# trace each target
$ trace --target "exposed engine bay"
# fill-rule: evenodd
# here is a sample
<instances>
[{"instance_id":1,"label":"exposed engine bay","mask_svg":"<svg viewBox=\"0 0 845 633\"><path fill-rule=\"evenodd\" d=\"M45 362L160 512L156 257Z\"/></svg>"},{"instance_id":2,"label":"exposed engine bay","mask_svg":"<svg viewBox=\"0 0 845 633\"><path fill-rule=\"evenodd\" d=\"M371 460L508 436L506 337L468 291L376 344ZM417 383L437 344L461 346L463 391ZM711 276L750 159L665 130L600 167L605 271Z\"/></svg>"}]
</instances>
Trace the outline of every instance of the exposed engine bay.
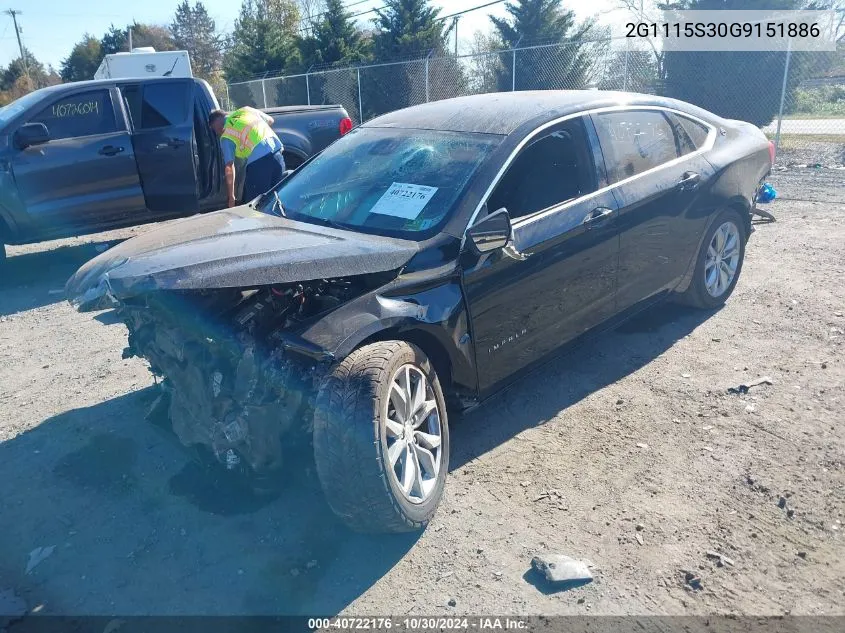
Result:
<instances>
[{"instance_id":1,"label":"exposed engine bay","mask_svg":"<svg viewBox=\"0 0 845 633\"><path fill-rule=\"evenodd\" d=\"M291 351L285 342L287 336L346 302L367 292L378 281L365 276L243 289L220 289L201 291L162 291L149 293L121 301L118 311L129 330L129 343L123 357L139 356L148 359L152 373L162 379L162 400L174 432L186 447L202 447L230 470L239 470L262 477L282 467L284 435L309 432L317 386L331 359L314 357Z\"/></svg>"}]
</instances>

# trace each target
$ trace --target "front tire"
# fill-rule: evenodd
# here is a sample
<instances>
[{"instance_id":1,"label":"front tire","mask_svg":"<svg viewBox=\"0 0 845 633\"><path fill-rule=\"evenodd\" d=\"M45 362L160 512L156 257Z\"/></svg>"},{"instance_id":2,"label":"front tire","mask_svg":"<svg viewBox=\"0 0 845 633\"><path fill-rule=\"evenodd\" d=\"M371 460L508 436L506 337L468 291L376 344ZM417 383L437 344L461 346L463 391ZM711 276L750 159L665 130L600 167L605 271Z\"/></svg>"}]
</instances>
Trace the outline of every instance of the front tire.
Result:
<instances>
[{"instance_id":1,"label":"front tire","mask_svg":"<svg viewBox=\"0 0 845 633\"><path fill-rule=\"evenodd\" d=\"M714 309L723 305L733 292L740 276L744 260L747 237L744 224L738 212L726 209L718 214L708 231L697 256L694 276L689 288L681 296L682 302L700 309Z\"/></svg>"},{"instance_id":2,"label":"front tire","mask_svg":"<svg viewBox=\"0 0 845 633\"><path fill-rule=\"evenodd\" d=\"M317 473L330 507L352 529L362 532L405 532L423 529L434 514L443 494L449 459L449 433L445 403L439 380L430 361L418 347L403 341L385 341L361 347L335 366L320 386L315 409L314 450Z\"/></svg>"}]
</instances>

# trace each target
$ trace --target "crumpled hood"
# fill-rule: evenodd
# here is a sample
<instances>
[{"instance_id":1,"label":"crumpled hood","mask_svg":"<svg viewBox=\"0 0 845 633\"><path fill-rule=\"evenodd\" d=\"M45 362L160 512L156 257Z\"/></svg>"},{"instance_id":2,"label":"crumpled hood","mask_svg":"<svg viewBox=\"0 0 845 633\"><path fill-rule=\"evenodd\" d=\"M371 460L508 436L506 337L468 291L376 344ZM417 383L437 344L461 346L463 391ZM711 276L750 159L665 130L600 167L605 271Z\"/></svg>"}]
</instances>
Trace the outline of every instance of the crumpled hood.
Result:
<instances>
[{"instance_id":1,"label":"crumpled hood","mask_svg":"<svg viewBox=\"0 0 845 633\"><path fill-rule=\"evenodd\" d=\"M418 252L416 242L329 228L268 215L245 206L179 220L121 243L83 265L67 282L66 295L69 301L81 311L101 309L115 304L115 300L159 289L208 289L232 287L245 287L384 272L399 269Z\"/></svg>"}]
</instances>

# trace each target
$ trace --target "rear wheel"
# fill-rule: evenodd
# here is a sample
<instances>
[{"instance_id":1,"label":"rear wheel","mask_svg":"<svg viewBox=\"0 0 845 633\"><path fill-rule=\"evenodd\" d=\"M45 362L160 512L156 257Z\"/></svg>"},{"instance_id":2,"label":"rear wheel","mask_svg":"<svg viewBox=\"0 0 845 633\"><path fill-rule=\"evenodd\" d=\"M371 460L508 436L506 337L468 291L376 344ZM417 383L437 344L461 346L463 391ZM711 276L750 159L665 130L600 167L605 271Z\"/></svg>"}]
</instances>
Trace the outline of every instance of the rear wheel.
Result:
<instances>
[{"instance_id":1,"label":"rear wheel","mask_svg":"<svg viewBox=\"0 0 845 633\"><path fill-rule=\"evenodd\" d=\"M734 290L742 269L744 260L746 240L744 225L736 211L726 210L718 215L706 235L697 258L694 276L689 289L681 296L684 302L697 308L710 309L723 305Z\"/></svg>"},{"instance_id":2,"label":"rear wheel","mask_svg":"<svg viewBox=\"0 0 845 633\"><path fill-rule=\"evenodd\" d=\"M449 458L449 434L445 403L438 377L426 355L414 345L399 341L387 341L364 346L335 366L319 390L315 412L314 449L317 473L331 509L352 529L364 532L406 532L424 528L436 510L443 493Z\"/></svg>"}]
</instances>

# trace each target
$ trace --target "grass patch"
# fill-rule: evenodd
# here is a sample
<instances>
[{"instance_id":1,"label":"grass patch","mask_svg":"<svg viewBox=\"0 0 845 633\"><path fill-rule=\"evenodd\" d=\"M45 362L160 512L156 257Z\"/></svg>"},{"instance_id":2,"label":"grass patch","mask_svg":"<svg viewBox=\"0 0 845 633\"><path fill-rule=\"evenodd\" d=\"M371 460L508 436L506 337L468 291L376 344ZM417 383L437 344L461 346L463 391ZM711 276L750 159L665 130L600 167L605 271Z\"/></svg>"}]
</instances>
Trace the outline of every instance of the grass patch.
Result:
<instances>
[{"instance_id":1,"label":"grass patch","mask_svg":"<svg viewBox=\"0 0 845 633\"><path fill-rule=\"evenodd\" d=\"M845 134L839 135L811 134L806 135L802 134L781 134L780 141L780 148L800 148L805 146L810 143L818 143L845 144ZM775 132L766 132L766 136L771 140L775 140Z\"/></svg>"}]
</instances>

